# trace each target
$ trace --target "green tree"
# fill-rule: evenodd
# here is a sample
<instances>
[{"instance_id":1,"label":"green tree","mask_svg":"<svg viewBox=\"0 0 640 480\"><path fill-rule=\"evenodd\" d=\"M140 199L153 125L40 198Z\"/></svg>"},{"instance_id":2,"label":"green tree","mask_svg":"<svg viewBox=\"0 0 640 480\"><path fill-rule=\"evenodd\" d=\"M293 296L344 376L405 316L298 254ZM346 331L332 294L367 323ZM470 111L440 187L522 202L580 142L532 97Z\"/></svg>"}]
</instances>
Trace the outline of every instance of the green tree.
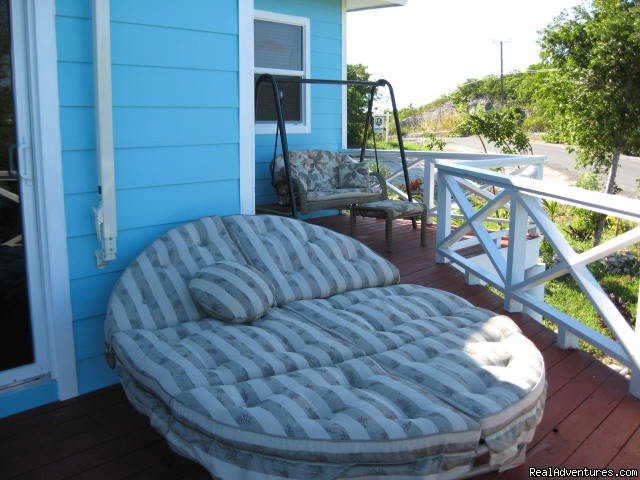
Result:
<instances>
[{"instance_id":1,"label":"green tree","mask_svg":"<svg viewBox=\"0 0 640 480\"><path fill-rule=\"evenodd\" d=\"M468 112L455 127L455 133L464 136L475 135L479 138L486 154L486 141L496 146L504 154L533 153L528 137L522 128L524 117L523 113L515 108L503 108L499 110L486 110L481 106Z\"/></svg>"},{"instance_id":2,"label":"green tree","mask_svg":"<svg viewBox=\"0 0 640 480\"><path fill-rule=\"evenodd\" d=\"M349 147L359 147L362 141L366 119L366 114L368 102L369 90L366 86L348 86L347 91L347 143ZM369 81L371 76L364 64L347 64L347 78L350 80Z\"/></svg>"},{"instance_id":3,"label":"green tree","mask_svg":"<svg viewBox=\"0 0 640 480\"><path fill-rule=\"evenodd\" d=\"M637 151L640 141L640 43L640 3L636 0L593 0L590 5L575 7L571 13L564 12L543 31L540 42L543 64L554 69L548 76L548 82L542 94L545 111L552 134L558 139L568 143L576 148L579 166L587 167L597 173L609 172L603 191L613 195L621 153ZM606 219L602 216L594 233L594 245L600 242Z\"/></svg>"}]
</instances>

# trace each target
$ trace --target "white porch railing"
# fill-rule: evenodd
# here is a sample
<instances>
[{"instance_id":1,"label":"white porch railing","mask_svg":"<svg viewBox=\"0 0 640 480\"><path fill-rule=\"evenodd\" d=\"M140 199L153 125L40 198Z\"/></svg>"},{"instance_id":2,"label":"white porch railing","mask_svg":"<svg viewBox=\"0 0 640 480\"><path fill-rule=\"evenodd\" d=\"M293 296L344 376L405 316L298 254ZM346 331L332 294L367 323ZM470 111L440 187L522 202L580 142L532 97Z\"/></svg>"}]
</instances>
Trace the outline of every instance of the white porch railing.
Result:
<instances>
[{"instance_id":1,"label":"white porch railing","mask_svg":"<svg viewBox=\"0 0 640 480\"><path fill-rule=\"evenodd\" d=\"M529 177L541 180L543 176L543 170L546 156L540 155L521 155L461 153L437 152L426 152L425 159L425 167L423 185L423 196L424 202L428 209L427 222L432 223L433 218L437 213L437 208L435 204L435 181L437 173L437 166L439 159L461 165L466 165L485 169L510 167L515 168L521 168L517 175ZM475 190L476 194L488 200L492 199L492 194L486 195L489 191L488 186L483 187L476 182L467 179L465 183L465 190ZM502 219L491 219L498 222Z\"/></svg>"},{"instance_id":2,"label":"white porch railing","mask_svg":"<svg viewBox=\"0 0 640 480\"><path fill-rule=\"evenodd\" d=\"M433 221L433 217L438 214L435 203L435 180L437 171L436 162L440 160L446 160L460 164L489 169L505 167L520 168L519 175L538 179L542 179L544 164L547 156L537 155L527 155L462 153L427 151L418 151L406 150L408 168L420 167L424 168L423 181L423 201L428 208L427 221L430 225ZM391 181L403 175L402 169L391 173L386 180L388 189L403 199L407 199L406 193L395 186ZM488 189L468 180L465 188L486 199L492 198L492 194ZM391 158L397 159L401 156L398 150L378 150L378 156L381 161ZM348 149L344 151L355 158L360 155L360 149ZM368 158L374 157L374 150L368 148L365 153ZM506 223L504 219L492 218L493 221ZM453 218L459 218L458 215L453 214Z\"/></svg>"},{"instance_id":3,"label":"white porch railing","mask_svg":"<svg viewBox=\"0 0 640 480\"><path fill-rule=\"evenodd\" d=\"M451 262L464 269L468 277L478 278L502 291L505 299L505 309L510 312L532 310L556 323L558 327L558 343L564 348L577 346L579 337L629 367L632 372L630 392L640 398L640 318L636 322L636 332L632 329L588 269L588 265L621 249L640 242L640 201L569 187L558 189L539 180L497 173L475 167L489 162L473 161L474 167L444 160L437 160L432 164L438 175L437 235L436 262ZM576 253L540 205L540 199L548 199L627 220L639 224L635 228L583 253ZM581 290L596 309L616 340L607 337L541 300L538 292L544 283L569 273ZM559 260L558 264L546 271L527 272L526 244L529 222L533 222L553 248ZM486 229L484 224L491 212L510 204L509 241L505 251L496 244L496 235ZM476 185L492 185L498 192L482 206L475 209L466 197L469 181ZM459 250L473 243L481 246L488 261L478 263L460 254ZM463 223L453 231L451 224L451 211L454 201L464 217ZM433 197L424 196L426 201Z\"/></svg>"}]
</instances>

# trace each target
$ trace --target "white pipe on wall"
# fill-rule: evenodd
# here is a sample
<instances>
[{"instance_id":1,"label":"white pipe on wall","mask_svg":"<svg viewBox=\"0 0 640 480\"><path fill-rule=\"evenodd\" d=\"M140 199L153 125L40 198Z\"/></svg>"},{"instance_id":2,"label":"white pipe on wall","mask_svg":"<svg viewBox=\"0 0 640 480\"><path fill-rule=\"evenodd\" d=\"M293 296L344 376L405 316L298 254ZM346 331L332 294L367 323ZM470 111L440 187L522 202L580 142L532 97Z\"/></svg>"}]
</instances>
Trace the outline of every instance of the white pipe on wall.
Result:
<instances>
[{"instance_id":1,"label":"white pipe on wall","mask_svg":"<svg viewBox=\"0 0 640 480\"><path fill-rule=\"evenodd\" d=\"M106 263L116 258L117 245L116 241L117 235L114 159L111 67L110 14L109 0L93 0L94 79L94 95L96 130L96 150L98 178L98 186L99 204L94 209L97 235L102 247L96 251L96 258L98 267L104 267Z\"/></svg>"}]
</instances>

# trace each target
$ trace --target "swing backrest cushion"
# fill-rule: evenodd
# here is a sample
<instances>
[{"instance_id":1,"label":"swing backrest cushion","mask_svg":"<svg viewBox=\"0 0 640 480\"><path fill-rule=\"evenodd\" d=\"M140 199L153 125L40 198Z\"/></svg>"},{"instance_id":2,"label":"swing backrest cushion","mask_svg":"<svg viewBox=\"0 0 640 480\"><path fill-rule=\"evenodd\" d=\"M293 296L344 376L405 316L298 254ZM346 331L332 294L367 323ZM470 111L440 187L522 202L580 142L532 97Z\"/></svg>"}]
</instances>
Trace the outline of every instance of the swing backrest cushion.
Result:
<instances>
[{"instance_id":1,"label":"swing backrest cushion","mask_svg":"<svg viewBox=\"0 0 640 480\"><path fill-rule=\"evenodd\" d=\"M307 191L340 189L341 187L339 179L339 166L345 164L358 164L355 160L346 154L322 150L300 150L300 151L289 151L289 160L291 175L299 181ZM281 154L274 158L273 179L275 186L282 185L285 189L283 193L286 193L286 175L283 155Z\"/></svg>"}]
</instances>

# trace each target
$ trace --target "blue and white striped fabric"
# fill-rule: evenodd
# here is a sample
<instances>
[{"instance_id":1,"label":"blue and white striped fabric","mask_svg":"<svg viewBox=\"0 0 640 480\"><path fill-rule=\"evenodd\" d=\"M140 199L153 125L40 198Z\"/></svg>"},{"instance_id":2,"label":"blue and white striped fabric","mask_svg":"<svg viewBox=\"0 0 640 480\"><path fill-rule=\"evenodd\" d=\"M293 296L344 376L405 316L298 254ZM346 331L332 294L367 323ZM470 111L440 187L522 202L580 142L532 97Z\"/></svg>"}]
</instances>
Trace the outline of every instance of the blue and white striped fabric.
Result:
<instances>
[{"instance_id":1,"label":"blue and white striped fabric","mask_svg":"<svg viewBox=\"0 0 640 480\"><path fill-rule=\"evenodd\" d=\"M142 252L126 269L114 287L109 302L105 325L105 337L108 345L110 337L117 331L125 331L131 329L145 329L150 330L176 325L185 321L199 320L202 316L192 298L188 288L188 283L199 270L220 261L226 260L247 263L219 217L206 217L174 229L161 236Z\"/></svg>"},{"instance_id":2,"label":"blue and white striped fabric","mask_svg":"<svg viewBox=\"0 0 640 480\"><path fill-rule=\"evenodd\" d=\"M264 315L275 304L275 290L271 283L257 270L250 266L228 261L222 261L199 270L189 282L189 289L192 296L205 313L214 318L234 323L244 323L253 321Z\"/></svg>"},{"instance_id":3,"label":"blue and white striped fabric","mask_svg":"<svg viewBox=\"0 0 640 480\"><path fill-rule=\"evenodd\" d=\"M510 319L476 307L449 292L412 285L399 285L396 268L353 239L290 219L240 216L204 219L166 234L140 255L124 274L112 295L106 328L108 342L116 355L123 385L130 401L151 420L176 451L203 464L216 478L244 480L366 478L453 478L473 472L475 460L488 452L490 467L505 468L520 463L543 412L546 385L541 355ZM273 289L266 314L250 323L229 323L216 318L203 318L188 292L191 278L223 265L216 275L221 282L227 271L240 271L251 284L251 273ZM230 285L215 295L221 298L238 289ZM219 238L206 232L218 231Z\"/></svg>"},{"instance_id":4,"label":"blue and white striped fabric","mask_svg":"<svg viewBox=\"0 0 640 480\"><path fill-rule=\"evenodd\" d=\"M347 291L395 284L400 280L397 268L362 244L353 239L324 228L282 217L270 216L233 216L222 219L250 265L262 272L275 286L278 305L302 299L324 298Z\"/></svg>"}]
</instances>

